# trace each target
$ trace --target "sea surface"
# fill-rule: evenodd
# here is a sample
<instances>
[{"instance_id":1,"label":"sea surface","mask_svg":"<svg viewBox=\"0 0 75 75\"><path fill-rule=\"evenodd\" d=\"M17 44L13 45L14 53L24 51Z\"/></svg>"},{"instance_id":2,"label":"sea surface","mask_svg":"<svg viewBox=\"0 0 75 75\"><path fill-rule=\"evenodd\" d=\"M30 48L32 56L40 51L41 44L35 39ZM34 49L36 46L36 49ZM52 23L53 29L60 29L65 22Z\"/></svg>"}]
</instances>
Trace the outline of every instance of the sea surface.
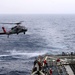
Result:
<instances>
[{"instance_id":1,"label":"sea surface","mask_svg":"<svg viewBox=\"0 0 75 75\"><path fill-rule=\"evenodd\" d=\"M14 34L9 36L9 38L7 38L7 35L0 35L0 75L29 75L31 74L32 66L33 68L33 63L35 59L36 58L40 55L49 54L58 54L64 52L70 53L71 52L75 52L75 15L55 15L51 14L53 15L46 14L40 15L42 14L37 15L39 14L29 15L30 14L25 15L21 14L23 15L14 14L16 15L10 14L12 15L2 15L4 14L0 15L0 23L5 23L16 22L25 21L21 24L24 26L28 29L28 30L25 35L22 33L18 34L20 35ZM11 24L7 25L9 24L0 24L0 32L3 32L2 27L3 25L6 29L6 31L9 31L11 27L16 26Z\"/></svg>"}]
</instances>

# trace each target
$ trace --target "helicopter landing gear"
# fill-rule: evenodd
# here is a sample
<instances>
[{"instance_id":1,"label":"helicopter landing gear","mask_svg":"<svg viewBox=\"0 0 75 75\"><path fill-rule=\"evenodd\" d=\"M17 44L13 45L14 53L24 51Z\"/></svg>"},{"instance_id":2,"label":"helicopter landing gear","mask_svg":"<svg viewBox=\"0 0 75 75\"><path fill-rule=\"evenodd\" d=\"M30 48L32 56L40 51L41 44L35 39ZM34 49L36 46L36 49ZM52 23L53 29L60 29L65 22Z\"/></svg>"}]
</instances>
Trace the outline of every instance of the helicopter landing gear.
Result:
<instances>
[{"instance_id":1,"label":"helicopter landing gear","mask_svg":"<svg viewBox=\"0 0 75 75\"><path fill-rule=\"evenodd\" d=\"M19 34L17 31L17 36Z\"/></svg>"},{"instance_id":2,"label":"helicopter landing gear","mask_svg":"<svg viewBox=\"0 0 75 75\"><path fill-rule=\"evenodd\" d=\"M25 32L24 33L25 35Z\"/></svg>"}]
</instances>

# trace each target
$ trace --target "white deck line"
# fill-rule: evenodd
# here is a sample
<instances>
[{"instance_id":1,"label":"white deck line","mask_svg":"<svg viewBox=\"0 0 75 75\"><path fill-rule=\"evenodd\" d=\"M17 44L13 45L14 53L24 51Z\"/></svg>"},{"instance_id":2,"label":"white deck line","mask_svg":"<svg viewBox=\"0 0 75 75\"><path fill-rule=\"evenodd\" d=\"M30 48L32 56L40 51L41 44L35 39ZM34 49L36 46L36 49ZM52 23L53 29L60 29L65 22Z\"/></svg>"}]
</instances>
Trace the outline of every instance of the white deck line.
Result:
<instances>
[{"instance_id":1,"label":"white deck line","mask_svg":"<svg viewBox=\"0 0 75 75\"><path fill-rule=\"evenodd\" d=\"M63 66L67 69L66 70L69 75L74 75L73 71L72 70L69 65L67 65Z\"/></svg>"}]
</instances>

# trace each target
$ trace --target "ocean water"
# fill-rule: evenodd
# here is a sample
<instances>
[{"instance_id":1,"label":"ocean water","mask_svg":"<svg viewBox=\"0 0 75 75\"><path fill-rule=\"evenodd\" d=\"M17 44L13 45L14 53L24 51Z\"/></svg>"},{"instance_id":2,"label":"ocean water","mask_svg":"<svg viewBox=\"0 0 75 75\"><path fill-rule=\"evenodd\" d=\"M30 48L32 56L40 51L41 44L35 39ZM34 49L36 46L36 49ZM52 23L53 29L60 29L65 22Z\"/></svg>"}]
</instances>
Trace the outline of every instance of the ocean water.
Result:
<instances>
[{"instance_id":1,"label":"ocean water","mask_svg":"<svg viewBox=\"0 0 75 75\"><path fill-rule=\"evenodd\" d=\"M56 54L64 52L75 52L75 15L0 15L0 23L5 22L3 23L10 22L14 22L25 21L21 24L24 26L28 29L28 30L25 35L22 33L18 34L20 35L14 34L9 36L9 38L7 38L7 35L0 35L0 75L29 75L31 74L32 66L33 68L33 63L36 57L40 55L49 54ZM8 25L8 24L6 25L0 24L0 32L4 32L2 31L2 27L3 25L6 29L6 31L9 31L11 27L16 26L14 25Z\"/></svg>"}]
</instances>

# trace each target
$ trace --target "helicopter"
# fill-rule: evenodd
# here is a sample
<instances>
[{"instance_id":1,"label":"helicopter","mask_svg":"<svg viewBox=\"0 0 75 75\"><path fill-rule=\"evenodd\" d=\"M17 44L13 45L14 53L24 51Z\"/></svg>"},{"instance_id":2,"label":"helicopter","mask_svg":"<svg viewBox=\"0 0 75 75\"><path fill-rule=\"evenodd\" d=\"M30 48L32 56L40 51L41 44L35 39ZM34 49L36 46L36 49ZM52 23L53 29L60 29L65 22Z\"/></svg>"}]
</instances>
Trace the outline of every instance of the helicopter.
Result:
<instances>
[{"instance_id":1,"label":"helicopter","mask_svg":"<svg viewBox=\"0 0 75 75\"><path fill-rule=\"evenodd\" d=\"M8 35L9 38L9 35L13 34L17 34L18 36L18 34L23 32L25 34L27 32L27 28L25 26L21 26L21 23L25 21L19 21L21 22L13 23L0 23L1 24L15 24L17 25L13 27L8 31L6 31L5 27L2 27L3 31L3 32L0 33L0 35Z\"/></svg>"}]
</instances>

